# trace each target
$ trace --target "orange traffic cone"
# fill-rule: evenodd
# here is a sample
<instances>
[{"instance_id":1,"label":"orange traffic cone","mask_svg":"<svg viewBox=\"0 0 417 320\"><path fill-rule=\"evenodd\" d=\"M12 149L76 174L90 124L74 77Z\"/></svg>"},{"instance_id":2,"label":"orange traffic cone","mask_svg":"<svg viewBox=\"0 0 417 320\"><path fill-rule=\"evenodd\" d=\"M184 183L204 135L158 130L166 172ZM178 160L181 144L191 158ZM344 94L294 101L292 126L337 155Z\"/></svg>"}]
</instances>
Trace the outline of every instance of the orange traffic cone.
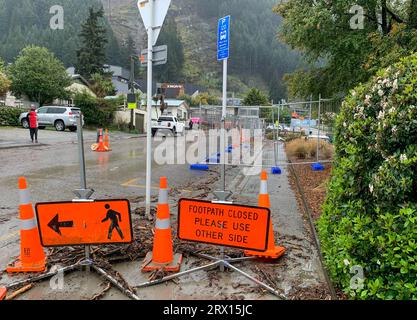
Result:
<instances>
[{"instance_id":1,"label":"orange traffic cone","mask_svg":"<svg viewBox=\"0 0 417 320\"><path fill-rule=\"evenodd\" d=\"M4 300L6 298L7 290L6 288L0 287L0 300Z\"/></svg>"},{"instance_id":2,"label":"orange traffic cone","mask_svg":"<svg viewBox=\"0 0 417 320\"><path fill-rule=\"evenodd\" d=\"M21 224L20 236L21 240L21 248L20 259L5 270L10 273L27 272L41 272L45 270L45 263L46 257L40 242L36 218L35 217L33 208L30 197L29 191L27 188L26 178L22 177L19 180L19 189L20 203L19 207Z\"/></svg>"},{"instance_id":3,"label":"orange traffic cone","mask_svg":"<svg viewBox=\"0 0 417 320\"><path fill-rule=\"evenodd\" d=\"M109 151L107 147L105 145L103 141L103 133L102 129L101 129L99 137L99 142L97 148L93 151L100 152L105 152Z\"/></svg>"},{"instance_id":4,"label":"orange traffic cone","mask_svg":"<svg viewBox=\"0 0 417 320\"><path fill-rule=\"evenodd\" d=\"M107 147L107 151L112 151L112 149L110 147L109 138L108 129L105 130L104 141L104 145L106 149Z\"/></svg>"},{"instance_id":5,"label":"orange traffic cone","mask_svg":"<svg viewBox=\"0 0 417 320\"><path fill-rule=\"evenodd\" d=\"M268 246L267 250L263 252L251 251L246 251L244 252L246 256L256 256L262 258L276 259L280 257L285 253L286 249L283 247L275 246L274 234L272 220L271 216L270 223L269 233L268 240ZM259 207L270 208L270 200L267 187L267 172L262 170L261 176L260 195L259 193L258 205Z\"/></svg>"},{"instance_id":6,"label":"orange traffic cone","mask_svg":"<svg viewBox=\"0 0 417 320\"><path fill-rule=\"evenodd\" d=\"M168 192L167 179L163 176L160 180L159 202L157 209L157 216L153 247L153 251L147 254L142 265L142 271L147 272L155 270L162 270L170 272L179 272L182 260L182 254L173 254L173 245L170 222L170 213L168 201Z\"/></svg>"}]
</instances>

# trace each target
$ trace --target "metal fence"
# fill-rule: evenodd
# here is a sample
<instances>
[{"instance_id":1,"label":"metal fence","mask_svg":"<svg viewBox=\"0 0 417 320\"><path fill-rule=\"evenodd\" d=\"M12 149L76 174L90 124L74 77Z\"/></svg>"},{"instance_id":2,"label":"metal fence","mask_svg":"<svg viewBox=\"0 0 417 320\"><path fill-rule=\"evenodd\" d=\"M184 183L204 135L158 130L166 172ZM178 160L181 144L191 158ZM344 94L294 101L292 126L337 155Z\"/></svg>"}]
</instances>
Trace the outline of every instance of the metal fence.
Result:
<instances>
[{"instance_id":1,"label":"metal fence","mask_svg":"<svg viewBox=\"0 0 417 320\"><path fill-rule=\"evenodd\" d=\"M246 149L249 153L254 143L255 135L261 133L263 138L262 167L284 166L289 164L285 149L285 142L293 139L302 138L309 142L309 147L315 142L314 158L307 159L301 163L330 162L332 157L327 153L323 152L325 145L332 144L334 140L334 129L336 117L340 111L342 99L322 99L321 97L317 100L282 103L269 106L249 106L227 107L227 114L225 126L227 130L237 129L241 132L246 131L246 135L250 134L250 139L242 139L239 148L242 152ZM199 123L194 127L205 132L221 128L222 112L222 106L202 106L192 109L191 114L192 118L199 118ZM231 157L227 157L226 162L232 164ZM228 146L232 145L233 140L229 139Z\"/></svg>"}]
</instances>

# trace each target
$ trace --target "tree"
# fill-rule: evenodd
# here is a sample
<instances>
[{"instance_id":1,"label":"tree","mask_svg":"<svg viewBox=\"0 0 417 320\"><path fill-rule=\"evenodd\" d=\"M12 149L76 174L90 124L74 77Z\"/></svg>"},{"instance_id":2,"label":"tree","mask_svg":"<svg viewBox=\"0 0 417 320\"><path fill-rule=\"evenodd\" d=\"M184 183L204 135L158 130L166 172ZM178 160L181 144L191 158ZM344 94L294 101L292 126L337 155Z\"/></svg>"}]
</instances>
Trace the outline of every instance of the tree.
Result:
<instances>
[{"instance_id":1,"label":"tree","mask_svg":"<svg viewBox=\"0 0 417 320\"><path fill-rule=\"evenodd\" d=\"M82 30L79 36L81 38L82 44L81 48L77 52L77 58L76 71L87 79L91 79L92 74L103 74L103 68L106 61L106 45L108 41L106 32L106 28L102 24L100 20L104 17L104 12L102 7L96 11L92 6L89 10L89 16L82 26Z\"/></svg>"},{"instance_id":2,"label":"tree","mask_svg":"<svg viewBox=\"0 0 417 320\"><path fill-rule=\"evenodd\" d=\"M2 96L6 95L9 90L11 83L9 79L7 77L4 71L4 63L0 58L0 96Z\"/></svg>"},{"instance_id":3,"label":"tree","mask_svg":"<svg viewBox=\"0 0 417 320\"><path fill-rule=\"evenodd\" d=\"M243 104L247 106L262 106L269 105L268 97L258 89L254 88L252 88L247 94L243 101Z\"/></svg>"},{"instance_id":4,"label":"tree","mask_svg":"<svg viewBox=\"0 0 417 320\"><path fill-rule=\"evenodd\" d=\"M97 73L91 76L91 89L99 98L103 98L107 96L112 95L115 93L115 88L110 78Z\"/></svg>"},{"instance_id":5,"label":"tree","mask_svg":"<svg viewBox=\"0 0 417 320\"><path fill-rule=\"evenodd\" d=\"M78 35L81 30L81 26L80 21L87 19L89 12L91 6L97 7L101 5L99 0L35 0L0 0L0 55L6 62L12 62L22 49L28 45L34 45L46 47L52 52L63 62L66 67L74 66L76 62L76 51L80 46ZM118 43L108 21L104 21L104 26L106 27L109 44L107 49L109 62L119 63L121 59L117 57ZM53 15L48 12L53 5L61 5L64 9L64 29L52 30L49 25L50 20ZM118 59L114 61L113 57Z\"/></svg>"},{"instance_id":6,"label":"tree","mask_svg":"<svg viewBox=\"0 0 417 320\"><path fill-rule=\"evenodd\" d=\"M290 0L282 2L275 7L274 11L285 19L279 33L280 38L293 48L301 51L312 65L309 69L301 69L287 77L290 95L302 98L321 93L329 97L335 94L344 93L361 82L365 82L381 68L389 65L398 60L409 52L415 50L417 43L417 29L415 16L417 15L417 1L413 0L398 1L394 0L359 0L354 3L348 0Z\"/></svg>"},{"instance_id":7,"label":"tree","mask_svg":"<svg viewBox=\"0 0 417 320\"><path fill-rule=\"evenodd\" d=\"M67 98L68 92L64 89L71 85L71 78L69 77L63 64L46 48L34 46L30 46L23 49L14 63L9 69L10 79L12 83L11 91L18 96L24 94L28 96L32 101L36 101L41 105L52 101L57 98Z\"/></svg>"}]
</instances>

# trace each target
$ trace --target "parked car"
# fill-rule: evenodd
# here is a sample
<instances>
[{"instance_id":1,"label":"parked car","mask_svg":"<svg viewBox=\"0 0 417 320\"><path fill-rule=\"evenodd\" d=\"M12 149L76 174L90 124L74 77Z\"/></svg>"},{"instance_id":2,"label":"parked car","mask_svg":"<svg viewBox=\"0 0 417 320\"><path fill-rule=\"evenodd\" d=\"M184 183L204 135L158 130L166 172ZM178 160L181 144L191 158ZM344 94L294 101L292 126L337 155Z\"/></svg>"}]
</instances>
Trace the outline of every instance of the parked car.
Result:
<instances>
[{"instance_id":1,"label":"parked car","mask_svg":"<svg viewBox=\"0 0 417 320\"><path fill-rule=\"evenodd\" d=\"M152 126L152 136L154 136L159 130L164 131L169 131L174 135L180 134L184 134L185 126L185 124L179 122L177 118L171 115L164 115L160 117L159 117L157 121L153 121Z\"/></svg>"},{"instance_id":2,"label":"parked car","mask_svg":"<svg viewBox=\"0 0 417 320\"><path fill-rule=\"evenodd\" d=\"M45 106L37 109L38 121L39 129L43 129L47 126L53 126L58 131L64 131L67 127L71 132L75 132L77 129L77 122L76 115L80 113L80 109L73 107L51 106ZM19 121L24 128L29 128L29 124L27 116L28 114L27 112L20 114ZM83 124L84 126L84 119Z\"/></svg>"}]
</instances>

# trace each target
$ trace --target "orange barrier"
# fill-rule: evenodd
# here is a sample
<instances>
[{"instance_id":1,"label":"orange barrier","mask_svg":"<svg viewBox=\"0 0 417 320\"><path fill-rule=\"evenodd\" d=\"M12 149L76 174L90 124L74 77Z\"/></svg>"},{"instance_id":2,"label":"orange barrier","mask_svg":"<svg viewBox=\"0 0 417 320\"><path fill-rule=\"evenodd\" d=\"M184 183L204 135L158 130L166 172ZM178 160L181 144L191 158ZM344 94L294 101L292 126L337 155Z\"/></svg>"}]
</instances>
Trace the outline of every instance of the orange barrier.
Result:
<instances>
[{"instance_id":1,"label":"orange barrier","mask_svg":"<svg viewBox=\"0 0 417 320\"><path fill-rule=\"evenodd\" d=\"M157 209L157 215L153 247L153 251L147 254L142 265L142 271L147 272L157 270L162 270L170 272L179 272L182 260L182 254L173 254L173 245L170 222L170 211L168 201L168 192L167 179L163 176L160 180L159 201Z\"/></svg>"},{"instance_id":2,"label":"orange barrier","mask_svg":"<svg viewBox=\"0 0 417 320\"><path fill-rule=\"evenodd\" d=\"M108 151L112 151L111 147L110 149L110 145L109 138L108 129L105 129L104 142L104 146L107 150Z\"/></svg>"},{"instance_id":3,"label":"orange barrier","mask_svg":"<svg viewBox=\"0 0 417 320\"><path fill-rule=\"evenodd\" d=\"M22 177L19 180L19 189L20 203L19 207L21 224L20 236L21 240L20 244L21 248L20 259L11 266L5 269L8 273L29 272L43 272L45 269L45 261L46 259L45 254L41 245L36 219L34 213L33 207L31 202L29 190L27 188L26 178Z\"/></svg>"},{"instance_id":4,"label":"orange barrier","mask_svg":"<svg viewBox=\"0 0 417 320\"><path fill-rule=\"evenodd\" d=\"M6 288L0 287L0 300L4 300L6 298L7 290Z\"/></svg>"},{"instance_id":5,"label":"orange barrier","mask_svg":"<svg viewBox=\"0 0 417 320\"><path fill-rule=\"evenodd\" d=\"M268 240L268 248L265 252L249 251L244 252L246 256L256 256L262 258L276 259L280 257L284 254L286 250L284 247L276 246L275 243L273 227L272 218L271 216L270 222L270 226ZM258 203L259 207L270 208L270 200L267 187L267 179L268 179L266 171L262 171L261 176L260 195L259 193Z\"/></svg>"}]
</instances>

